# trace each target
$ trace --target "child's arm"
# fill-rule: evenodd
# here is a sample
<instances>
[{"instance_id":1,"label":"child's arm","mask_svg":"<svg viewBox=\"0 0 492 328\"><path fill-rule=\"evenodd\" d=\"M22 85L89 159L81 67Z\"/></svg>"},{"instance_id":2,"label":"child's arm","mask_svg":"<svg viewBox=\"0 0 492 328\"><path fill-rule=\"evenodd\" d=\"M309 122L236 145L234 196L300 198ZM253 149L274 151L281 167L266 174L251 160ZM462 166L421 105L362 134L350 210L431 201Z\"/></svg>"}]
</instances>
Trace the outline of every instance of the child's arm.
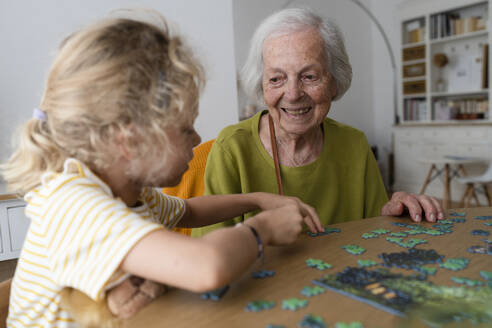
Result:
<instances>
[{"instance_id":1,"label":"child's arm","mask_svg":"<svg viewBox=\"0 0 492 328\"><path fill-rule=\"evenodd\" d=\"M304 203L295 197L289 197L261 192L256 193L225 195L220 195L204 196L192 198L186 200L186 211L178 224L181 227L199 227L209 225L229 219L257 209L267 210L277 208L288 205L292 205L298 208L301 214L304 218L304 221L312 232L324 231L316 211L310 206Z\"/></svg>"},{"instance_id":2,"label":"child's arm","mask_svg":"<svg viewBox=\"0 0 492 328\"><path fill-rule=\"evenodd\" d=\"M230 282L244 272L255 260L258 254L258 242L247 224L256 229L264 245L280 245L294 242L302 229L303 216L297 206L289 205L275 209L262 212L248 220L245 224L234 227L219 229L208 234L201 238L192 238L165 230L153 231L137 243L131 250L122 262L121 266L122 270L135 275L165 284L170 285L197 292L201 292L221 287Z\"/></svg>"}]
</instances>

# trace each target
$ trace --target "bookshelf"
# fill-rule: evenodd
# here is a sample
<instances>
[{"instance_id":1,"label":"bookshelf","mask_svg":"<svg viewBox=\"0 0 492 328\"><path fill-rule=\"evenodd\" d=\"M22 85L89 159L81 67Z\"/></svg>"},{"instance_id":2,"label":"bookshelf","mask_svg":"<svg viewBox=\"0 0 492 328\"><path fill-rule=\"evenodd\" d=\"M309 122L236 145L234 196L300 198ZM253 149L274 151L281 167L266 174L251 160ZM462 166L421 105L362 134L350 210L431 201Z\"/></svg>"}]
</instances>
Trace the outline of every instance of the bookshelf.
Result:
<instances>
[{"instance_id":1,"label":"bookshelf","mask_svg":"<svg viewBox=\"0 0 492 328\"><path fill-rule=\"evenodd\" d=\"M394 180L393 189L419 193L430 167L419 162L420 159L438 158L446 156L472 157L492 160L492 113L489 101L492 89L489 84L491 74L489 69L483 69L490 63L491 55L488 49L492 39L491 35L490 0L406 0L399 5L399 21L401 41L398 84L398 113L401 122L393 127ZM451 184L451 199L458 202L466 188L454 180ZM429 185L426 194L440 198L443 192L441 183L437 181ZM482 174L487 167L486 163L466 166L467 175ZM480 203L487 204L483 195L479 194Z\"/></svg>"},{"instance_id":2,"label":"bookshelf","mask_svg":"<svg viewBox=\"0 0 492 328\"><path fill-rule=\"evenodd\" d=\"M399 102L399 112L401 119L401 124L430 123L456 124L469 123L492 123L490 106L489 69L490 56L489 47L490 42L489 1L433 1L434 5L420 5L420 10L408 10L403 15L401 26L401 98Z\"/></svg>"}]
</instances>

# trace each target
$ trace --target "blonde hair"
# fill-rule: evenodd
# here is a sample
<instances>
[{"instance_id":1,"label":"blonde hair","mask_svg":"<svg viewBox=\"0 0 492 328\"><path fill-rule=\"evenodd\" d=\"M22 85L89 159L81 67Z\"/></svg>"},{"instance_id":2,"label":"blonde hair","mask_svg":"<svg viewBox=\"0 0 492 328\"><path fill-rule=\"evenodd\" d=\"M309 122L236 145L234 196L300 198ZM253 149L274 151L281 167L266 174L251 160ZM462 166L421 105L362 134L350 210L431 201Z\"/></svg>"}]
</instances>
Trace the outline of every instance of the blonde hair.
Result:
<instances>
[{"instance_id":1,"label":"blonde hair","mask_svg":"<svg viewBox=\"0 0 492 328\"><path fill-rule=\"evenodd\" d=\"M41 176L45 171L62 172L64 160L70 157L76 158L93 168L102 169L116 160L113 149L117 135L129 142L125 144L131 153L148 156L158 154L167 143L165 127L179 120L193 120L197 113L199 95L204 83L203 69L177 36L171 36L164 18L158 14L160 25L127 18L110 18L76 32L63 41L48 76L41 106L47 116L46 120L31 119L21 127L18 146L8 162L0 167L9 189L23 194L41 184Z\"/></svg>"}]
</instances>

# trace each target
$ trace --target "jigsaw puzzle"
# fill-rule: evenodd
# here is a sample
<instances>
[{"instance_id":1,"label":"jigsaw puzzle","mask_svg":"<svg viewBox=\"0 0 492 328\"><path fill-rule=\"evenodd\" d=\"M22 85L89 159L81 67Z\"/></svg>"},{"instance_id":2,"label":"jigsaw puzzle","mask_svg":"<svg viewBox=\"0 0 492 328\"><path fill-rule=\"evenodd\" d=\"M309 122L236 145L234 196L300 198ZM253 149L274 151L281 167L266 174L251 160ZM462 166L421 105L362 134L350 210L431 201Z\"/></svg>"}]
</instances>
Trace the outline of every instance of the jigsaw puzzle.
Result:
<instances>
[{"instance_id":1,"label":"jigsaw puzzle","mask_svg":"<svg viewBox=\"0 0 492 328\"><path fill-rule=\"evenodd\" d=\"M301 322L299 322L298 327L301 328L325 328L326 326L321 316L317 316L310 314L306 314L303 318Z\"/></svg>"},{"instance_id":2,"label":"jigsaw puzzle","mask_svg":"<svg viewBox=\"0 0 492 328\"><path fill-rule=\"evenodd\" d=\"M316 259L310 258L305 261L307 266L309 267L313 267L319 270L323 270L332 268L332 265L328 263L321 260L322 259Z\"/></svg>"},{"instance_id":3,"label":"jigsaw puzzle","mask_svg":"<svg viewBox=\"0 0 492 328\"><path fill-rule=\"evenodd\" d=\"M257 312L265 310L268 310L274 307L275 306L275 302L274 301L258 300L260 301L253 301L249 302L245 308L245 311L252 312Z\"/></svg>"},{"instance_id":4,"label":"jigsaw puzzle","mask_svg":"<svg viewBox=\"0 0 492 328\"><path fill-rule=\"evenodd\" d=\"M325 292L325 289L319 286L306 286L301 290L301 294L305 296L310 297L318 295Z\"/></svg>"},{"instance_id":5,"label":"jigsaw puzzle","mask_svg":"<svg viewBox=\"0 0 492 328\"><path fill-rule=\"evenodd\" d=\"M216 301L220 300L223 296L228 290L229 289L229 285L224 286L226 287L219 288L215 290L207 292L201 294L201 298L206 300L210 299L211 300Z\"/></svg>"},{"instance_id":6,"label":"jigsaw puzzle","mask_svg":"<svg viewBox=\"0 0 492 328\"><path fill-rule=\"evenodd\" d=\"M343 249L344 249L349 253L355 255L359 255L365 252L365 249L362 247L357 245L351 244L349 245L345 245L340 247Z\"/></svg>"},{"instance_id":7,"label":"jigsaw puzzle","mask_svg":"<svg viewBox=\"0 0 492 328\"><path fill-rule=\"evenodd\" d=\"M295 311L301 308L307 307L308 301L307 299L290 298L282 301L282 309L286 310Z\"/></svg>"}]
</instances>

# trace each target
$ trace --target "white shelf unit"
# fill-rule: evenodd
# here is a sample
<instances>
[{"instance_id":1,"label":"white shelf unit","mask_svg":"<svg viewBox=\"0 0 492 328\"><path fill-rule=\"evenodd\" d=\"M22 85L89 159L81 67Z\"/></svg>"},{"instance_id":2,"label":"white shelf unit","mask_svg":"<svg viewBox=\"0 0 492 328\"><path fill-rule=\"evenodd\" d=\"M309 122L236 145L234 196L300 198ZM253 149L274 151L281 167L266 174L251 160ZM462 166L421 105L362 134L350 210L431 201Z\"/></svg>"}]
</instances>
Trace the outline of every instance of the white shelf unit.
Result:
<instances>
[{"instance_id":1,"label":"white shelf unit","mask_svg":"<svg viewBox=\"0 0 492 328\"><path fill-rule=\"evenodd\" d=\"M11 259L19 257L26 234L29 227L30 221L24 214L26 203L21 199L7 195L3 195L0 199L0 261Z\"/></svg>"},{"instance_id":2,"label":"white shelf unit","mask_svg":"<svg viewBox=\"0 0 492 328\"><path fill-rule=\"evenodd\" d=\"M400 90L399 111L401 125L420 123L424 124L433 123L459 124L469 122L492 123L491 107L489 102L491 89L483 84L483 46L491 44L490 21L490 0L436 0L432 1L408 1L401 13L401 43L402 67L399 79ZM444 54L449 62L439 69L433 62L436 54ZM490 84L490 71L491 53L489 45L487 60L489 66L486 78ZM407 56L412 53L418 56L414 59ZM460 21L460 29L451 26L457 26ZM472 17L481 17L481 22L477 19ZM448 35L457 32L461 34ZM480 30L467 31L481 28Z\"/></svg>"},{"instance_id":3,"label":"white shelf unit","mask_svg":"<svg viewBox=\"0 0 492 328\"><path fill-rule=\"evenodd\" d=\"M437 90L435 83L439 72L433 62L433 55L439 52L451 51L454 45L456 51L462 51L468 43L468 50L475 46L477 51L479 43L491 44L490 0L407 0L399 6L401 34L401 57L405 50L424 46L422 57L404 61L402 56L399 63L401 67L398 79L399 97L398 102L400 123L393 128L394 162L394 190L403 190L414 193L419 193L430 167L419 162L419 159L437 158L447 156L479 157L492 160L492 122L490 104L487 109L489 116L485 119L436 119L433 115L433 103L440 99L448 100L452 99L463 100L472 97L483 97L490 100L492 87L473 89L468 88ZM461 11L468 15L484 15L487 23L484 30L439 38L432 38L432 19L436 15ZM427 109L424 117L420 120L404 120L404 102L423 100ZM425 30L423 41L409 44L404 34L406 24L418 19ZM412 94L404 94L403 89L404 82L425 81L425 90ZM416 77L404 78L403 71L404 65L424 64L419 67L426 72ZM439 181L433 181L427 189L425 193L439 198L443 198L443 184ZM451 184L451 200L459 201L464 191L464 186L453 180ZM482 174L487 167L486 163L474 165L466 165L465 169L469 175ZM490 68L491 56L489 47L488 61L489 65L488 79L490 83ZM481 204L486 204L485 196L478 194ZM454 58L450 56L448 65L443 68L449 69Z\"/></svg>"}]
</instances>

